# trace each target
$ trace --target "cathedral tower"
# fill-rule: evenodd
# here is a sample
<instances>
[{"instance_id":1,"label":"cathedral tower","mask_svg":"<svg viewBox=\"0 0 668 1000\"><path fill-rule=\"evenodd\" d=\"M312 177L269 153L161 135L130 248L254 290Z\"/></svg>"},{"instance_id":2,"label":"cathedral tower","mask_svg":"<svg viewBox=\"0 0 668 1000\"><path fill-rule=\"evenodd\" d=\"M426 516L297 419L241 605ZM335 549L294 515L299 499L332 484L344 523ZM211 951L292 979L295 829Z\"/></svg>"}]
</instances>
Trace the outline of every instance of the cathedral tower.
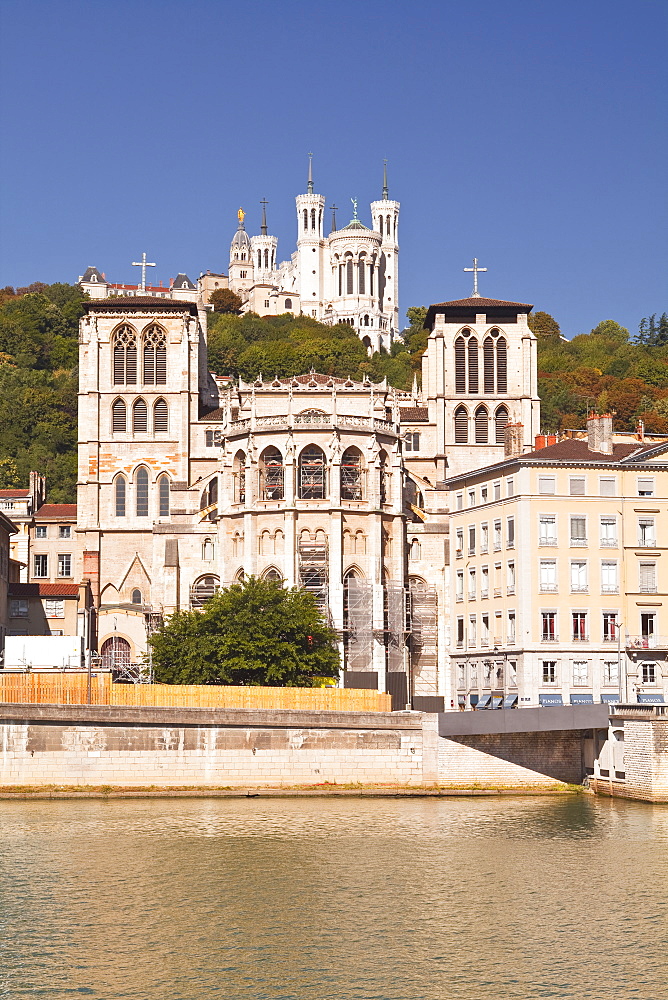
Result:
<instances>
[{"instance_id":1,"label":"cathedral tower","mask_svg":"<svg viewBox=\"0 0 668 1000\"><path fill-rule=\"evenodd\" d=\"M400 203L389 199L386 161L383 172L383 184L381 200L375 201L370 205L374 229L381 235L381 261L379 291L380 308L388 318L388 329L391 335L399 333L398 274L398 228Z\"/></svg>"},{"instance_id":2,"label":"cathedral tower","mask_svg":"<svg viewBox=\"0 0 668 1000\"><path fill-rule=\"evenodd\" d=\"M324 295L323 278L325 242L323 235L323 221L325 206L325 197L315 193L312 175L312 158L309 154L309 163L307 193L296 196L297 223L298 227L297 250L298 271L297 280L303 313L317 318L321 318Z\"/></svg>"},{"instance_id":3,"label":"cathedral tower","mask_svg":"<svg viewBox=\"0 0 668 1000\"><path fill-rule=\"evenodd\" d=\"M244 223L245 213L241 207L238 211L238 227L230 246L229 271L229 286L234 292L243 296L254 285L254 269L251 254L251 242L246 232Z\"/></svg>"}]
</instances>

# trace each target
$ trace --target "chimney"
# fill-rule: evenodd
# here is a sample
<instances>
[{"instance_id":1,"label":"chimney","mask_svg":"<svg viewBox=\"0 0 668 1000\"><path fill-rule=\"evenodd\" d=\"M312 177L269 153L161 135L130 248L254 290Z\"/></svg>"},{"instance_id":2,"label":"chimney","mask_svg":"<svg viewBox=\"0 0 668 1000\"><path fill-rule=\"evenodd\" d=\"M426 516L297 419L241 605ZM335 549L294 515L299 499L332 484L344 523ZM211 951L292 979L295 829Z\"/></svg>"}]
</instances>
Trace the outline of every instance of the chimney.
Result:
<instances>
[{"instance_id":1,"label":"chimney","mask_svg":"<svg viewBox=\"0 0 668 1000\"><path fill-rule=\"evenodd\" d=\"M636 428L636 434L638 442L644 442L645 436L645 426L643 420L638 420Z\"/></svg>"},{"instance_id":2,"label":"chimney","mask_svg":"<svg viewBox=\"0 0 668 1000\"><path fill-rule=\"evenodd\" d=\"M512 458L521 455L523 451L523 429L524 425L520 423L513 424L507 423L504 429L504 458Z\"/></svg>"},{"instance_id":3,"label":"chimney","mask_svg":"<svg viewBox=\"0 0 668 1000\"><path fill-rule=\"evenodd\" d=\"M589 451L601 454L609 455L613 455L613 442L612 438L613 426L612 416L609 414L591 414L587 420L588 447Z\"/></svg>"}]
</instances>

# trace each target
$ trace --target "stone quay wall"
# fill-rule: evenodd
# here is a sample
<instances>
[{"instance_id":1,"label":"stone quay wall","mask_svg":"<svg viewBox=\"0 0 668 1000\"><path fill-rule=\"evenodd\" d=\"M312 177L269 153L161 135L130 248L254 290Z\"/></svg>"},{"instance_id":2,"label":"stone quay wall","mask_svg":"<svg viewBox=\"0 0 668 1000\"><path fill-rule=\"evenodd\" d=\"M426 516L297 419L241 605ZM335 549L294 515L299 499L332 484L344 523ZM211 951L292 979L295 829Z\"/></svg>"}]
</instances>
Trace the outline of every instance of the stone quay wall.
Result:
<instances>
[{"instance_id":1,"label":"stone quay wall","mask_svg":"<svg viewBox=\"0 0 668 1000\"><path fill-rule=\"evenodd\" d=\"M444 784L463 785L474 781L488 787L529 787L552 788L563 783L580 784L584 776L584 743L581 731L552 731L552 732L480 734L440 739L438 760L439 782Z\"/></svg>"},{"instance_id":2,"label":"stone quay wall","mask_svg":"<svg viewBox=\"0 0 668 1000\"><path fill-rule=\"evenodd\" d=\"M599 794L652 802L668 802L668 718L623 718L624 743L623 756L625 778L621 781L610 778L599 777L591 782L591 787Z\"/></svg>"}]
</instances>

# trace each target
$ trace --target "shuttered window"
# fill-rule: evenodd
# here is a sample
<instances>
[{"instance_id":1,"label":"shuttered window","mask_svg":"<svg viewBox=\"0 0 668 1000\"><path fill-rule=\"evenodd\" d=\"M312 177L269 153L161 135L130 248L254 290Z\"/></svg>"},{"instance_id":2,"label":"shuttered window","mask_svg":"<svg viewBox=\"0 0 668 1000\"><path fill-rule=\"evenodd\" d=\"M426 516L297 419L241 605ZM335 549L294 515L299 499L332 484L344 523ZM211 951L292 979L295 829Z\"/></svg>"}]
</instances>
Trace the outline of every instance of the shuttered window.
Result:
<instances>
[{"instance_id":1,"label":"shuttered window","mask_svg":"<svg viewBox=\"0 0 668 1000\"><path fill-rule=\"evenodd\" d=\"M463 338L458 338L455 343L455 391L458 393L466 393L466 367L465 344Z\"/></svg>"},{"instance_id":2,"label":"shuttered window","mask_svg":"<svg viewBox=\"0 0 668 1000\"><path fill-rule=\"evenodd\" d=\"M488 443L488 412L484 407L480 407L476 410L475 417L475 439L476 443Z\"/></svg>"},{"instance_id":3,"label":"shuttered window","mask_svg":"<svg viewBox=\"0 0 668 1000\"><path fill-rule=\"evenodd\" d=\"M494 369L494 344L490 337L484 341L483 348L484 380L484 390L485 394L494 394L495 390Z\"/></svg>"},{"instance_id":4,"label":"shuttered window","mask_svg":"<svg viewBox=\"0 0 668 1000\"><path fill-rule=\"evenodd\" d=\"M455 443L468 443L468 413L464 406L457 408L454 415L455 435Z\"/></svg>"},{"instance_id":5,"label":"shuttered window","mask_svg":"<svg viewBox=\"0 0 668 1000\"><path fill-rule=\"evenodd\" d=\"M365 263L362 259L358 265L358 290L361 295L365 294Z\"/></svg>"},{"instance_id":6,"label":"shuttered window","mask_svg":"<svg viewBox=\"0 0 668 1000\"><path fill-rule=\"evenodd\" d=\"M168 407L166 401L162 398L157 400L154 405L153 418L153 429L155 433L164 432L168 432Z\"/></svg>"},{"instance_id":7,"label":"shuttered window","mask_svg":"<svg viewBox=\"0 0 668 1000\"><path fill-rule=\"evenodd\" d=\"M346 263L346 294L353 294L354 286L354 271L352 258L349 258Z\"/></svg>"},{"instance_id":8,"label":"shuttered window","mask_svg":"<svg viewBox=\"0 0 668 1000\"><path fill-rule=\"evenodd\" d=\"M115 513L117 517L125 516L126 510L126 481L124 476L120 475L115 479Z\"/></svg>"},{"instance_id":9,"label":"shuttered window","mask_svg":"<svg viewBox=\"0 0 668 1000\"><path fill-rule=\"evenodd\" d=\"M130 327L126 325L119 328L115 333L113 339L113 381L115 385L135 385L137 380L137 348L135 331Z\"/></svg>"},{"instance_id":10,"label":"shuttered window","mask_svg":"<svg viewBox=\"0 0 668 1000\"><path fill-rule=\"evenodd\" d=\"M477 394L479 390L478 367L478 344L476 338L471 338L468 342L468 391L472 394Z\"/></svg>"},{"instance_id":11,"label":"shuttered window","mask_svg":"<svg viewBox=\"0 0 668 1000\"><path fill-rule=\"evenodd\" d=\"M146 469L142 467L137 471L136 478L136 515L139 517L148 517L148 473Z\"/></svg>"},{"instance_id":12,"label":"shuttered window","mask_svg":"<svg viewBox=\"0 0 668 1000\"><path fill-rule=\"evenodd\" d=\"M497 393L505 393L508 391L507 382L507 346L505 338L501 337L497 342L496 349L497 359L497 384L496 389Z\"/></svg>"},{"instance_id":13,"label":"shuttered window","mask_svg":"<svg viewBox=\"0 0 668 1000\"><path fill-rule=\"evenodd\" d=\"M655 563L645 562L641 562L639 568L639 588L641 593L653 593L657 591L656 580L656 567Z\"/></svg>"},{"instance_id":14,"label":"shuttered window","mask_svg":"<svg viewBox=\"0 0 668 1000\"><path fill-rule=\"evenodd\" d=\"M503 444L505 428L508 422L508 412L505 406L500 408L496 411L495 418L495 439L497 444Z\"/></svg>"},{"instance_id":15,"label":"shuttered window","mask_svg":"<svg viewBox=\"0 0 668 1000\"><path fill-rule=\"evenodd\" d=\"M584 477L571 477L569 485L570 493L573 496L580 495L584 496L586 491L586 481Z\"/></svg>"},{"instance_id":16,"label":"shuttered window","mask_svg":"<svg viewBox=\"0 0 668 1000\"><path fill-rule=\"evenodd\" d=\"M137 399L133 406L133 432L147 432L147 403L142 399Z\"/></svg>"},{"instance_id":17,"label":"shuttered window","mask_svg":"<svg viewBox=\"0 0 668 1000\"><path fill-rule=\"evenodd\" d=\"M126 429L126 404L121 398L114 401L112 408L112 428L113 432L124 432Z\"/></svg>"},{"instance_id":18,"label":"shuttered window","mask_svg":"<svg viewBox=\"0 0 668 1000\"><path fill-rule=\"evenodd\" d=\"M169 479L166 475L162 475L159 480L159 517L168 517L170 513L170 486Z\"/></svg>"},{"instance_id":19,"label":"shuttered window","mask_svg":"<svg viewBox=\"0 0 668 1000\"><path fill-rule=\"evenodd\" d=\"M166 385L166 334L160 327L153 325L146 330L143 337L143 384L148 385Z\"/></svg>"}]
</instances>

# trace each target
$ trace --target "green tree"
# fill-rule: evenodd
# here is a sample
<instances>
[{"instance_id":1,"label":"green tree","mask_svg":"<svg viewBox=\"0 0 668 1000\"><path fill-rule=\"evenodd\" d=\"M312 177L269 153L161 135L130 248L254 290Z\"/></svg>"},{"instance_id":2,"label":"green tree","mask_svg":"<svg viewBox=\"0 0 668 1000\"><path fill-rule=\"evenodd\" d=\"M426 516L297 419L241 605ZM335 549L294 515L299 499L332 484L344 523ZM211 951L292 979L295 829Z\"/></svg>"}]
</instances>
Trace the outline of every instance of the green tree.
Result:
<instances>
[{"instance_id":1,"label":"green tree","mask_svg":"<svg viewBox=\"0 0 668 1000\"><path fill-rule=\"evenodd\" d=\"M538 311L534 313L530 313L527 320L529 327L537 337L546 338L559 338L561 334L559 323L548 313L544 311Z\"/></svg>"},{"instance_id":2,"label":"green tree","mask_svg":"<svg viewBox=\"0 0 668 1000\"><path fill-rule=\"evenodd\" d=\"M336 678L339 670L339 656L336 647L336 634L324 621L311 594L297 588L286 590L277 582L262 581L252 577L247 582L233 585L215 595L201 611L176 612L150 639L155 680L162 683L263 685L274 686L316 686L320 677Z\"/></svg>"},{"instance_id":3,"label":"green tree","mask_svg":"<svg viewBox=\"0 0 668 1000\"><path fill-rule=\"evenodd\" d=\"M229 288L222 288L214 291L209 297L209 301L213 306L216 313L230 313L237 314L241 311L242 302L241 298Z\"/></svg>"},{"instance_id":4,"label":"green tree","mask_svg":"<svg viewBox=\"0 0 668 1000\"><path fill-rule=\"evenodd\" d=\"M19 488L22 484L21 479L16 461L12 458L0 458L0 488L5 489Z\"/></svg>"}]
</instances>

